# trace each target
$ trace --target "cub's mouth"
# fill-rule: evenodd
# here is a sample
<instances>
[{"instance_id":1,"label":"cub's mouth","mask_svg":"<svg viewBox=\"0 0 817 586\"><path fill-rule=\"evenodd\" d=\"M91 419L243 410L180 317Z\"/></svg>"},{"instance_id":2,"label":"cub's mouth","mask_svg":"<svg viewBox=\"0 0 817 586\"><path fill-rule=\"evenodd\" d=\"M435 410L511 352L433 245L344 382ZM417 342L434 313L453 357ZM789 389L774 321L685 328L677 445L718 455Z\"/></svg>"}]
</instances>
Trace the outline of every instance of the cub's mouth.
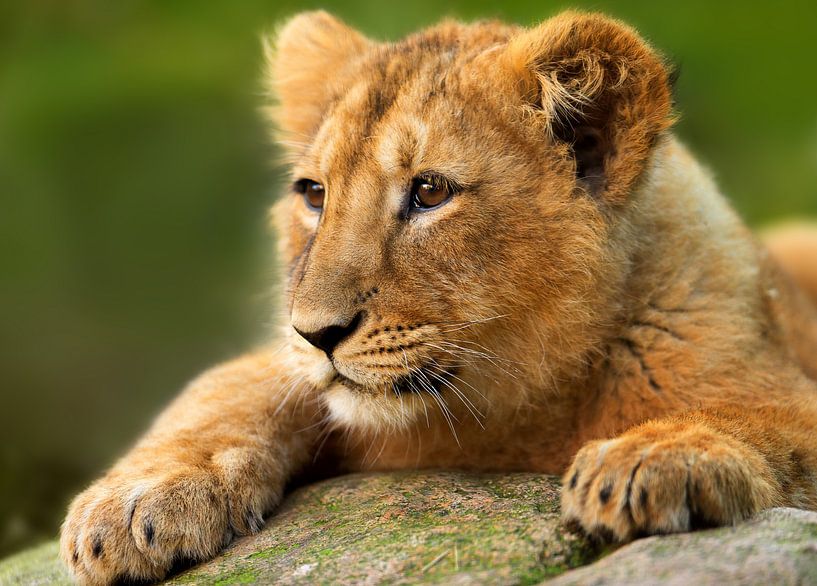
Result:
<instances>
[{"instance_id":1,"label":"cub's mouth","mask_svg":"<svg viewBox=\"0 0 817 586\"><path fill-rule=\"evenodd\" d=\"M420 367L391 381L384 383L379 390L390 393L397 398L408 394L424 394L439 395L444 389L453 387L452 379L456 378L456 368L432 370ZM337 372L333 381L342 384L350 390L370 394L377 390L369 386L365 386L338 372Z\"/></svg>"}]
</instances>

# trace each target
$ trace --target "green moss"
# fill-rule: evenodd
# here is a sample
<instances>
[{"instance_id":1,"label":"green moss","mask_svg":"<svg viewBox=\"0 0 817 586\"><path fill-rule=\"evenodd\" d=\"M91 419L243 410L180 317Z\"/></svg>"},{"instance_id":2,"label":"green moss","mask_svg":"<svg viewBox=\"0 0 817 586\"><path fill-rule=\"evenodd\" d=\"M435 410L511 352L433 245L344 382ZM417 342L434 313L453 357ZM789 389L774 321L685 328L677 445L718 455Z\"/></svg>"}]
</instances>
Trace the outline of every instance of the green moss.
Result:
<instances>
[{"instance_id":1,"label":"green moss","mask_svg":"<svg viewBox=\"0 0 817 586\"><path fill-rule=\"evenodd\" d=\"M518 574L518 582L520 586L528 586L541 583L545 579L556 576L562 573L564 570L553 571L554 569L550 567L535 566L527 571Z\"/></svg>"},{"instance_id":2,"label":"green moss","mask_svg":"<svg viewBox=\"0 0 817 586\"><path fill-rule=\"evenodd\" d=\"M51 542L3 560L0 564L0 585L12 585L45 584L61 586L67 586L73 583L58 556L58 546L57 542Z\"/></svg>"},{"instance_id":3,"label":"green moss","mask_svg":"<svg viewBox=\"0 0 817 586\"><path fill-rule=\"evenodd\" d=\"M341 577L345 583L386 582L399 578L432 583L449 583L454 576L473 576L478 583L535 583L587 561L592 552L575 536L565 540L555 512L557 494L550 477L531 475L482 475L404 472L393 474L347 476L305 487L290 496L281 511L259 535L243 539L214 560L174 578L170 583L218 585L281 582L300 584L336 583ZM545 542L556 542L558 549L551 557L541 555Z\"/></svg>"},{"instance_id":4,"label":"green moss","mask_svg":"<svg viewBox=\"0 0 817 586\"><path fill-rule=\"evenodd\" d=\"M557 514L559 510L559 504L553 501L536 501L533 506L535 510L539 513L546 514Z\"/></svg>"},{"instance_id":5,"label":"green moss","mask_svg":"<svg viewBox=\"0 0 817 586\"><path fill-rule=\"evenodd\" d=\"M579 582L588 582L581 576L643 576L646 572L657 580L693 566L704 572L722 568L741 568L746 557L759 555L793 564L802 583L817 582L817 565L814 561L816 522L781 511L742 526L659 538L620 549L623 555L599 564L591 564L618 549L614 547L597 547L580 536L565 531L553 514L539 512L532 503L524 515L517 514L519 501L534 503L544 498L529 477L509 475L498 480L492 476L494 484L515 483L522 498L508 500L495 497L494 489L487 489L479 476L427 474L375 475L368 484L358 476L350 478L360 492L358 502L348 500L350 479L340 478L314 488L308 487L293 495L283 512L259 534L239 541L216 559L174 578L169 584L217 585L287 583L299 585L403 581L444 584L455 580L464 584L535 584L589 564L576 575ZM56 542L0 562L0 584L70 584L58 561ZM382 509L377 494L394 494L393 485L413 485L422 481L434 487L425 498L416 498L411 507L396 506L403 515L385 519L374 512ZM315 495L332 496L345 507L343 513L328 517L327 525L316 528L313 522L324 514ZM445 518L437 514L441 506L451 513ZM391 499L387 510L396 510Z\"/></svg>"},{"instance_id":6,"label":"green moss","mask_svg":"<svg viewBox=\"0 0 817 586\"><path fill-rule=\"evenodd\" d=\"M237 584L253 584L257 582L258 578L255 572L251 571L244 571L232 574L219 579L212 584L215 586L231 586Z\"/></svg>"},{"instance_id":7,"label":"green moss","mask_svg":"<svg viewBox=\"0 0 817 586\"><path fill-rule=\"evenodd\" d=\"M293 545L282 544L273 547L264 549L249 555L246 559L264 559L276 557L285 553L293 549Z\"/></svg>"},{"instance_id":8,"label":"green moss","mask_svg":"<svg viewBox=\"0 0 817 586\"><path fill-rule=\"evenodd\" d=\"M325 558L332 557L336 555L336 551L330 548L325 548L316 552L315 555L318 558Z\"/></svg>"}]
</instances>

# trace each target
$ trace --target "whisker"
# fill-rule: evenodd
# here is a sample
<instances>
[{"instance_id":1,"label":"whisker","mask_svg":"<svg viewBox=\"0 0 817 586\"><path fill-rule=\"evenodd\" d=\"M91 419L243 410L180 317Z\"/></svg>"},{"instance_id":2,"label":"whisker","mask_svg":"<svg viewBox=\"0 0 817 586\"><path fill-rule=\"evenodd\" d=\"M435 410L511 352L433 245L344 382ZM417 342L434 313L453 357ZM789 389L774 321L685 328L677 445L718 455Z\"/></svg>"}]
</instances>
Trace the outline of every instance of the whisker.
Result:
<instances>
[{"instance_id":1,"label":"whisker","mask_svg":"<svg viewBox=\"0 0 817 586\"><path fill-rule=\"evenodd\" d=\"M322 438L313 456L313 464L317 461L320 454L326 442L334 429L328 424L321 432ZM327 423L328 418L324 417L321 423Z\"/></svg>"},{"instance_id":2,"label":"whisker","mask_svg":"<svg viewBox=\"0 0 817 586\"><path fill-rule=\"evenodd\" d=\"M436 368L443 374L445 374L461 382L466 385L470 388L476 393L484 400L488 403L488 400L486 396L471 384L455 374L441 367L436 361L437 360L432 359L432 364L430 365L432 368Z\"/></svg>"},{"instance_id":3,"label":"whisker","mask_svg":"<svg viewBox=\"0 0 817 586\"><path fill-rule=\"evenodd\" d=\"M448 321L428 322L428 325L434 325L451 327L455 327L475 325L492 321L499 319L505 318L510 316L510 314L503 314L499 315L496 315L483 318L479 318L457 322L453 321Z\"/></svg>"},{"instance_id":4,"label":"whisker","mask_svg":"<svg viewBox=\"0 0 817 586\"><path fill-rule=\"evenodd\" d=\"M280 412L287 404L295 391L304 380L305 377L301 376L289 381L284 392L285 393L284 397L274 411L273 415L277 416Z\"/></svg>"},{"instance_id":5,"label":"whisker","mask_svg":"<svg viewBox=\"0 0 817 586\"><path fill-rule=\"evenodd\" d=\"M368 457L374 445L374 441L371 441L365 453L362 459L363 464L366 465L370 466L372 465L374 461L370 463L367 462Z\"/></svg>"},{"instance_id":6,"label":"whisker","mask_svg":"<svg viewBox=\"0 0 817 586\"><path fill-rule=\"evenodd\" d=\"M481 419L485 417L462 392L454 385L449 381L431 371L427 371L429 375L433 377L452 390L455 394L465 406L480 426L484 429L484 426Z\"/></svg>"},{"instance_id":7,"label":"whisker","mask_svg":"<svg viewBox=\"0 0 817 586\"><path fill-rule=\"evenodd\" d=\"M469 344L476 346L487 353L491 355L496 359L513 364L524 366L526 363L519 361L512 360L498 355L494 353L486 347L476 342L468 340L450 339L445 341L447 341L452 343Z\"/></svg>"},{"instance_id":8,"label":"whisker","mask_svg":"<svg viewBox=\"0 0 817 586\"><path fill-rule=\"evenodd\" d=\"M482 357L488 360L503 362L506 362L510 364L521 364L523 363L514 362L508 359L503 358L488 350L482 351L472 349L460 346L449 340L442 340L444 341L439 341L439 343L454 347L465 353Z\"/></svg>"},{"instance_id":9,"label":"whisker","mask_svg":"<svg viewBox=\"0 0 817 586\"><path fill-rule=\"evenodd\" d=\"M432 397L439 406L446 421L458 446L462 447L456 432L452 419L456 419L450 411L442 396L439 393L428 381L424 380L424 375L422 371L418 371L418 381L423 387Z\"/></svg>"},{"instance_id":10,"label":"whisker","mask_svg":"<svg viewBox=\"0 0 817 586\"><path fill-rule=\"evenodd\" d=\"M371 463L372 467L382 455L384 451L389 439L388 435L384 435L384 440L378 453L372 461Z\"/></svg>"},{"instance_id":11,"label":"whisker","mask_svg":"<svg viewBox=\"0 0 817 586\"><path fill-rule=\"evenodd\" d=\"M455 357L462 359L464 354L477 358L481 358L489 362L496 368L508 376L515 379L518 377L499 364L497 364L493 357L482 352L470 349L464 348L452 343L442 341L440 343L450 346L456 350L451 350L447 348L427 342L423 342L420 344L434 348L440 351L445 352Z\"/></svg>"}]
</instances>

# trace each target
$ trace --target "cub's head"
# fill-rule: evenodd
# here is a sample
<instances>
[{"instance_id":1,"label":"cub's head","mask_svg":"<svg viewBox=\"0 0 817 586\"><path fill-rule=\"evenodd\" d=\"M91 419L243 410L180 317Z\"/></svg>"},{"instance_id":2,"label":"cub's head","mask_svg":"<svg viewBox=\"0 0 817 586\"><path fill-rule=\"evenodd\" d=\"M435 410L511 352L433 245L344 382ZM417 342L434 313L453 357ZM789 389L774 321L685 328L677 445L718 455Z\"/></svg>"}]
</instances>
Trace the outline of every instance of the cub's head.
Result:
<instances>
[{"instance_id":1,"label":"cub's head","mask_svg":"<svg viewBox=\"0 0 817 586\"><path fill-rule=\"evenodd\" d=\"M626 272L626 215L639 180L659 139L671 123L671 99L667 70L661 60L630 28L601 16L566 13L528 30L489 22L469 25L447 22L396 43L375 43L324 12L298 15L282 28L269 51L269 84L276 103L269 109L290 164L292 184L274 211L288 278L287 303L292 352L305 376L323 387L331 416L348 424L367 427L406 424L431 411L457 411L479 419L506 406L517 407L582 367L615 308L616 294Z\"/></svg>"}]
</instances>

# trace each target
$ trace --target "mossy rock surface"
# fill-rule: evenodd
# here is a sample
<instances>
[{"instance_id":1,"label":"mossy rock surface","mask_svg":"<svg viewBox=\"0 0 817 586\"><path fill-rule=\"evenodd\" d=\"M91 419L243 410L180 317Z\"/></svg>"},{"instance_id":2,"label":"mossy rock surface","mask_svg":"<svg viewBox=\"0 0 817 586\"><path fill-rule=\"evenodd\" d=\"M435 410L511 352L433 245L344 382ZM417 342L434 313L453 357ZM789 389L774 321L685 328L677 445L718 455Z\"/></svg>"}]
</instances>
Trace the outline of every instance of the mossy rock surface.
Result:
<instances>
[{"instance_id":1,"label":"mossy rock surface","mask_svg":"<svg viewBox=\"0 0 817 586\"><path fill-rule=\"evenodd\" d=\"M766 582L817 583L817 514L781 509L767 512L739 527L638 541L609 555L559 525L557 479L533 474L480 475L446 472L403 472L399 473L350 475L310 485L293 492L259 535L238 540L215 559L173 577L167 584L357 584L361 583L534 584L556 577L556 583L589 584L662 582L689 583L749 583ZM50 584L71 583L57 559L56 543L49 543L0 562L0 584Z\"/></svg>"},{"instance_id":2,"label":"mossy rock surface","mask_svg":"<svg viewBox=\"0 0 817 586\"><path fill-rule=\"evenodd\" d=\"M694 585L800 585L817 584L817 513L793 509L779 508L763 511L751 520L741 525L691 533L641 539L588 566L562 575L548 586L584 585L642 585L646 583L683 586Z\"/></svg>"},{"instance_id":3,"label":"mossy rock surface","mask_svg":"<svg viewBox=\"0 0 817 586\"><path fill-rule=\"evenodd\" d=\"M388 474L346 476L305 487L293 493L259 536L238 541L219 558L173 579L170 584L267 583L273 581L294 584L412 583L417 582L446 583L505 584L531 584L586 562L595 554L581 538L563 532L558 523L558 483L552 478L532 474L490 475L403 472ZM546 542L554 545L545 556L543 546Z\"/></svg>"}]
</instances>

